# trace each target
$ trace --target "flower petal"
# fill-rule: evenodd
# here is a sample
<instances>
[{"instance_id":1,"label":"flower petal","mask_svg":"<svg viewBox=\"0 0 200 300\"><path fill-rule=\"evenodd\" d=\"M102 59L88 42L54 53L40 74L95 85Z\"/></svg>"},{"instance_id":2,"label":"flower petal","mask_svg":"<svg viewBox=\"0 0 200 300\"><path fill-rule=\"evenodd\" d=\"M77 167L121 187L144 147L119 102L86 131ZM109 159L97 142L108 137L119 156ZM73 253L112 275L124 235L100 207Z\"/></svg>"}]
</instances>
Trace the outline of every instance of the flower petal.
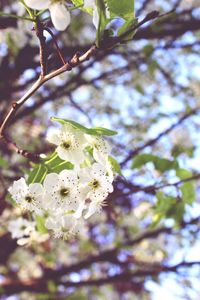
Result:
<instances>
[{"instance_id":1,"label":"flower petal","mask_svg":"<svg viewBox=\"0 0 200 300\"><path fill-rule=\"evenodd\" d=\"M46 138L48 142L53 143L51 144L59 145L62 141L60 138L59 134L55 132L50 132L47 134L47 138Z\"/></svg>"},{"instance_id":2,"label":"flower petal","mask_svg":"<svg viewBox=\"0 0 200 300\"><path fill-rule=\"evenodd\" d=\"M56 29L62 31L66 29L70 23L70 14L69 12L63 3L57 2L52 4L49 7L50 12L52 21Z\"/></svg>"},{"instance_id":3,"label":"flower petal","mask_svg":"<svg viewBox=\"0 0 200 300\"><path fill-rule=\"evenodd\" d=\"M96 1L94 0L84 0L84 8L94 8L96 5Z\"/></svg>"},{"instance_id":4,"label":"flower petal","mask_svg":"<svg viewBox=\"0 0 200 300\"><path fill-rule=\"evenodd\" d=\"M79 219L82 215L83 210L87 207L86 206L85 201L81 201L79 205L77 210L76 211L74 215L75 218Z\"/></svg>"},{"instance_id":5,"label":"flower petal","mask_svg":"<svg viewBox=\"0 0 200 300\"><path fill-rule=\"evenodd\" d=\"M58 185L59 187L59 178L58 174L54 173L51 173L47 175L44 181L44 188L45 188L47 192L51 192L55 190Z\"/></svg>"},{"instance_id":6,"label":"flower petal","mask_svg":"<svg viewBox=\"0 0 200 300\"><path fill-rule=\"evenodd\" d=\"M98 29L99 19L99 15L97 5L94 9L93 14L93 23L96 28L97 29Z\"/></svg>"},{"instance_id":7,"label":"flower petal","mask_svg":"<svg viewBox=\"0 0 200 300\"><path fill-rule=\"evenodd\" d=\"M38 196L43 195L44 191L43 186L39 183L34 183L29 185L29 189L31 193L31 194L36 195Z\"/></svg>"},{"instance_id":8,"label":"flower petal","mask_svg":"<svg viewBox=\"0 0 200 300\"><path fill-rule=\"evenodd\" d=\"M50 4L50 0L25 0L26 5L31 8L34 9L41 10L46 9L48 8Z\"/></svg>"},{"instance_id":9,"label":"flower petal","mask_svg":"<svg viewBox=\"0 0 200 300\"><path fill-rule=\"evenodd\" d=\"M70 160L69 151L67 151L64 147L60 146L58 146L56 150L56 151L58 154L58 155L61 159L70 162L68 161L72 162Z\"/></svg>"},{"instance_id":10,"label":"flower petal","mask_svg":"<svg viewBox=\"0 0 200 300\"><path fill-rule=\"evenodd\" d=\"M90 217L97 211L98 211L98 206L96 202L94 201L92 201L89 206L88 210L89 211L85 214L84 219L88 219Z\"/></svg>"}]
</instances>

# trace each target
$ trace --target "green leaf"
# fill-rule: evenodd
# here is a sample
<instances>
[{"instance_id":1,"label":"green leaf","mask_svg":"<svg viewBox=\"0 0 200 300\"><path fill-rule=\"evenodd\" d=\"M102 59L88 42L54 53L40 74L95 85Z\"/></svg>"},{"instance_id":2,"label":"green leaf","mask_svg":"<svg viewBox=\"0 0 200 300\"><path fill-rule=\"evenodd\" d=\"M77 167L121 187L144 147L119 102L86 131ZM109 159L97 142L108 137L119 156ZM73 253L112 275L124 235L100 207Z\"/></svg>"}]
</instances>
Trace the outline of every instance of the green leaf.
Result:
<instances>
[{"instance_id":1,"label":"green leaf","mask_svg":"<svg viewBox=\"0 0 200 300\"><path fill-rule=\"evenodd\" d=\"M185 204L187 204L192 205L195 199L196 195L194 185L194 181L189 181L184 183L183 183L181 187L180 188L182 195L182 199ZM180 179L180 180L184 180L192 177L193 175L191 171L184 169L178 169L176 172L177 177L181 178Z\"/></svg>"},{"instance_id":2,"label":"green leaf","mask_svg":"<svg viewBox=\"0 0 200 300\"><path fill-rule=\"evenodd\" d=\"M180 145L174 145L171 151L171 152L174 157L178 157L180 155L184 153L188 155L189 157L193 157L194 156L194 152L195 148L194 146L188 146L188 147L178 144Z\"/></svg>"},{"instance_id":3,"label":"green leaf","mask_svg":"<svg viewBox=\"0 0 200 300\"><path fill-rule=\"evenodd\" d=\"M60 158L59 157L56 152L55 152L49 160L45 161L45 164L48 169L48 173L59 173L64 170L66 169L70 170L74 168L73 164L69 162L65 161Z\"/></svg>"},{"instance_id":4,"label":"green leaf","mask_svg":"<svg viewBox=\"0 0 200 300\"><path fill-rule=\"evenodd\" d=\"M156 196L158 200L156 204L155 205L155 214L153 218L153 223L152 221L151 227L154 227L159 224L159 222L163 219L170 218L174 219L177 224L178 224L182 221L184 212L185 210L185 205L184 203L179 201L176 197L166 195L161 191L159 191L156 195Z\"/></svg>"},{"instance_id":5,"label":"green leaf","mask_svg":"<svg viewBox=\"0 0 200 300\"><path fill-rule=\"evenodd\" d=\"M122 176L123 176L121 170L121 168L119 164L116 159L111 156L109 156L108 159L112 167L112 170Z\"/></svg>"},{"instance_id":6,"label":"green leaf","mask_svg":"<svg viewBox=\"0 0 200 300\"><path fill-rule=\"evenodd\" d=\"M84 2L84 0L72 0L72 2L75 6L76 7L77 7L86 12L92 15L93 11L92 9L88 8L83 8Z\"/></svg>"},{"instance_id":7,"label":"green leaf","mask_svg":"<svg viewBox=\"0 0 200 300\"><path fill-rule=\"evenodd\" d=\"M141 155L137 155L134 159L131 168L133 169L140 168L145 165L145 164L150 162L154 164L155 169L163 173L164 172L170 170L179 168L178 167L178 162L175 160L170 160L163 158L150 154L139 154Z\"/></svg>"},{"instance_id":8,"label":"green leaf","mask_svg":"<svg viewBox=\"0 0 200 300\"><path fill-rule=\"evenodd\" d=\"M96 43L97 47L100 47L100 45L102 38L104 35L104 30L105 30L107 25L110 21L110 19L107 19L106 14L106 8L105 4L103 0L98 0L96 1L97 5L98 12L99 18L99 22L97 30L96 39Z\"/></svg>"},{"instance_id":9,"label":"green leaf","mask_svg":"<svg viewBox=\"0 0 200 300\"><path fill-rule=\"evenodd\" d=\"M188 178L191 178L193 174L192 173L191 171L184 169L177 169L176 172L176 176L180 178L182 180L184 180Z\"/></svg>"},{"instance_id":10,"label":"green leaf","mask_svg":"<svg viewBox=\"0 0 200 300\"><path fill-rule=\"evenodd\" d=\"M42 234L48 233L48 231L46 227L45 226L45 218L41 216L37 215L36 214L35 220L36 218L36 222L37 230Z\"/></svg>"},{"instance_id":11,"label":"green leaf","mask_svg":"<svg viewBox=\"0 0 200 300\"><path fill-rule=\"evenodd\" d=\"M134 16L132 19L128 19L119 29L117 34L119 37L123 35L125 37L121 40L123 41L121 42L131 40L135 34L136 32L136 30L132 30L131 32L131 28L135 28L134 27L137 23L137 18L136 20Z\"/></svg>"},{"instance_id":12,"label":"green leaf","mask_svg":"<svg viewBox=\"0 0 200 300\"><path fill-rule=\"evenodd\" d=\"M54 281L52 280L48 280L47 285L48 290L52 295L52 293L56 293L57 291L57 287Z\"/></svg>"},{"instance_id":13,"label":"green leaf","mask_svg":"<svg viewBox=\"0 0 200 300\"><path fill-rule=\"evenodd\" d=\"M87 134L91 135L112 136L117 134L117 132L112 130L111 130L101 127L88 128L74 121L66 119L62 119L54 117L52 117L51 120L54 121L58 122L63 125L67 124L71 124L74 128L79 130Z\"/></svg>"},{"instance_id":14,"label":"green leaf","mask_svg":"<svg viewBox=\"0 0 200 300\"><path fill-rule=\"evenodd\" d=\"M174 219L175 220L177 225L181 223L182 222L185 210L185 204L183 202L179 202L171 209L170 213L170 217Z\"/></svg>"},{"instance_id":15,"label":"green leaf","mask_svg":"<svg viewBox=\"0 0 200 300\"><path fill-rule=\"evenodd\" d=\"M30 172L28 178L27 182L29 183L27 184L36 183L43 183L45 177L47 173L47 167L43 164L37 164Z\"/></svg>"},{"instance_id":16,"label":"green leaf","mask_svg":"<svg viewBox=\"0 0 200 300\"><path fill-rule=\"evenodd\" d=\"M111 15L120 17L126 20L132 19L134 16L134 0L106 0L106 2L108 6L109 12L110 10Z\"/></svg>"},{"instance_id":17,"label":"green leaf","mask_svg":"<svg viewBox=\"0 0 200 300\"><path fill-rule=\"evenodd\" d=\"M183 184L180 188L182 194L182 198L183 202L187 204L192 205L196 197L195 189L194 186L193 182L187 182Z\"/></svg>"},{"instance_id":18,"label":"green leaf","mask_svg":"<svg viewBox=\"0 0 200 300\"><path fill-rule=\"evenodd\" d=\"M72 0L72 2L75 6L80 7L78 6L83 6L84 4L84 0Z\"/></svg>"},{"instance_id":19,"label":"green leaf","mask_svg":"<svg viewBox=\"0 0 200 300\"><path fill-rule=\"evenodd\" d=\"M117 132L109 129L107 129L103 127L94 127L90 129L90 131L91 129L93 133L94 131L96 135L106 136L110 136L117 135Z\"/></svg>"},{"instance_id":20,"label":"green leaf","mask_svg":"<svg viewBox=\"0 0 200 300\"><path fill-rule=\"evenodd\" d=\"M159 191L156 195L158 201L156 205L156 211L157 213L161 213L164 216L166 216L169 212L172 206L173 207L176 203L177 201L175 197L165 195L162 191Z\"/></svg>"},{"instance_id":21,"label":"green leaf","mask_svg":"<svg viewBox=\"0 0 200 300\"><path fill-rule=\"evenodd\" d=\"M147 58L151 57L154 51L155 50L153 45L151 44L146 45L143 49L144 50L142 50L146 57L149 57Z\"/></svg>"},{"instance_id":22,"label":"green leaf","mask_svg":"<svg viewBox=\"0 0 200 300\"><path fill-rule=\"evenodd\" d=\"M1 157L0 158L0 167L3 168L8 168L9 165L8 162Z\"/></svg>"}]
</instances>

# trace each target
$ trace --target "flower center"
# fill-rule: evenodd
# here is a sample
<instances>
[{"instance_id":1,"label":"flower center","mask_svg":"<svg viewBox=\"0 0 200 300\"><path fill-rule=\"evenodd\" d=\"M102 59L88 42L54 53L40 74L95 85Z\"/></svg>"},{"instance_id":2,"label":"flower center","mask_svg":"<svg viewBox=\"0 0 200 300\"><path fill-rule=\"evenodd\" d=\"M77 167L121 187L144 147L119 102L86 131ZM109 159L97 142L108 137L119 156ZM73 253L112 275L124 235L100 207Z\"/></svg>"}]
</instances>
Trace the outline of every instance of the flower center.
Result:
<instances>
[{"instance_id":1,"label":"flower center","mask_svg":"<svg viewBox=\"0 0 200 300\"><path fill-rule=\"evenodd\" d=\"M23 224L20 228L21 230L25 230L26 228L25 224L24 226Z\"/></svg>"},{"instance_id":2,"label":"flower center","mask_svg":"<svg viewBox=\"0 0 200 300\"><path fill-rule=\"evenodd\" d=\"M25 200L29 203L33 202L34 201L34 197L33 197L29 195L28 194L25 198Z\"/></svg>"},{"instance_id":3,"label":"flower center","mask_svg":"<svg viewBox=\"0 0 200 300\"><path fill-rule=\"evenodd\" d=\"M95 147L98 151L99 147L99 144L95 143L94 145L94 149Z\"/></svg>"},{"instance_id":4,"label":"flower center","mask_svg":"<svg viewBox=\"0 0 200 300\"><path fill-rule=\"evenodd\" d=\"M61 198L62 197L67 197L68 196L70 191L68 191L70 190L66 188L62 188L60 191Z\"/></svg>"},{"instance_id":5,"label":"flower center","mask_svg":"<svg viewBox=\"0 0 200 300\"><path fill-rule=\"evenodd\" d=\"M64 143L63 141L62 147L67 150L71 147L71 145L70 141L65 141Z\"/></svg>"},{"instance_id":6,"label":"flower center","mask_svg":"<svg viewBox=\"0 0 200 300\"><path fill-rule=\"evenodd\" d=\"M99 187L100 186L99 181L98 182L95 178L89 185L95 189Z\"/></svg>"}]
</instances>

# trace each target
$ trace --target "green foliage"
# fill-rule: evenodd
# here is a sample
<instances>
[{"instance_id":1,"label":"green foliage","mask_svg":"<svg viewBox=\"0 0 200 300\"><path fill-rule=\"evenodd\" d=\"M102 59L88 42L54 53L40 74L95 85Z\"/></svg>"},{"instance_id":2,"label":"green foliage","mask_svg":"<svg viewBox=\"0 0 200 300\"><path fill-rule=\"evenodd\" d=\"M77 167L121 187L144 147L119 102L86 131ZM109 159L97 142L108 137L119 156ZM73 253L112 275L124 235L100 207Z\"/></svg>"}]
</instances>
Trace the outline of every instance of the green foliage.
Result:
<instances>
[{"instance_id":1,"label":"green foliage","mask_svg":"<svg viewBox=\"0 0 200 300\"><path fill-rule=\"evenodd\" d=\"M48 290L50 293L56 293L57 291L57 286L54 281L50 280L49 280L47 284Z\"/></svg>"},{"instance_id":2,"label":"green foliage","mask_svg":"<svg viewBox=\"0 0 200 300\"><path fill-rule=\"evenodd\" d=\"M134 16L133 18L130 19L125 22L119 29L117 35L120 37L124 36L122 40L122 42L124 42L132 39L136 32L136 30L132 30L137 23L137 18L136 20Z\"/></svg>"},{"instance_id":3,"label":"green foliage","mask_svg":"<svg viewBox=\"0 0 200 300\"><path fill-rule=\"evenodd\" d=\"M150 162L154 164L155 169L163 173L164 172L170 170L179 168L178 167L178 162L175 160L170 160L157 156L150 154L139 154L141 155L137 155L134 159L131 168L133 169L140 168L146 164Z\"/></svg>"},{"instance_id":4,"label":"green foliage","mask_svg":"<svg viewBox=\"0 0 200 300\"><path fill-rule=\"evenodd\" d=\"M147 44L143 49L143 53L144 53L146 57L151 57L152 53L153 55L154 50L154 46L151 44Z\"/></svg>"},{"instance_id":5,"label":"green foliage","mask_svg":"<svg viewBox=\"0 0 200 300\"><path fill-rule=\"evenodd\" d=\"M66 119L62 119L54 117L52 117L51 120L54 121L58 122L63 125L68 124L66 125L71 124L74 128L78 129L83 132L89 135L104 136L112 136L117 134L117 132L101 127L88 128L74 121Z\"/></svg>"},{"instance_id":6,"label":"green foliage","mask_svg":"<svg viewBox=\"0 0 200 300\"><path fill-rule=\"evenodd\" d=\"M181 200L176 197L165 195L162 191L158 191L160 192L156 193L157 202L155 205L155 214L153 218L152 228L153 227L154 227L163 219L170 218L174 219L176 223L180 223L182 220L184 212L184 205L181 201Z\"/></svg>"},{"instance_id":7,"label":"green foliage","mask_svg":"<svg viewBox=\"0 0 200 300\"><path fill-rule=\"evenodd\" d=\"M37 215L36 218L37 230L42 234L48 233L48 231L45 226L45 218L41 216Z\"/></svg>"},{"instance_id":8,"label":"green foliage","mask_svg":"<svg viewBox=\"0 0 200 300\"><path fill-rule=\"evenodd\" d=\"M59 158L56 152L54 152L48 159L44 159L43 162L39 164L35 164L33 169L29 172L28 180L28 184L35 183L43 183L44 180L46 175L49 173L59 173L63 170L66 169L71 170L69 169L73 169L74 166L70 162L64 161L63 160Z\"/></svg>"},{"instance_id":9,"label":"green foliage","mask_svg":"<svg viewBox=\"0 0 200 300\"><path fill-rule=\"evenodd\" d=\"M187 204L192 205L195 199L196 195L193 182L187 182L183 184L180 188L182 194L182 198L183 202Z\"/></svg>"},{"instance_id":10,"label":"green foliage","mask_svg":"<svg viewBox=\"0 0 200 300\"><path fill-rule=\"evenodd\" d=\"M28 184L35 183L43 183L45 177L47 173L47 167L43 164L36 164L33 169L29 172L28 181L27 179Z\"/></svg>"},{"instance_id":11,"label":"green foliage","mask_svg":"<svg viewBox=\"0 0 200 300\"><path fill-rule=\"evenodd\" d=\"M9 166L8 162L1 157L0 158L0 168L8 168Z\"/></svg>"},{"instance_id":12,"label":"green foliage","mask_svg":"<svg viewBox=\"0 0 200 300\"><path fill-rule=\"evenodd\" d=\"M177 169L176 172L177 177L179 177L183 182L180 187L179 189L181 193L181 194L176 197L167 195L160 191L156 194L157 202L155 205L154 210L155 208L155 213L152 226L154 226L158 224L161 220L167 218L171 218L175 220L176 224L178 224L182 221L185 210L185 208L186 204L191 205L192 205L195 199L196 195L195 191L194 182L192 181L187 181L185 182L183 181L189 179L192 177L192 173L188 170L182 169Z\"/></svg>"},{"instance_id":13,"label":"green foliage","mask_svg":"<svg viewBox=\"0 0 200 300\"><path fill-rule=\"evenodd\" d=\"M55 151L52 156L47 160L45 161L45 165L48 169L48 173L52 172L56 173L60 173L62 170L66 169L70 170L74 167L72 163L65 161L60 158L59 157Z\"/></svg>"},{"instance_id":14,"label":"green foliage","mask_svg":"<svg viewBox=\"0 0 200 300\"><path fill-rule=\"evenodd\" d=\"M113 17L117 16L122 18L127 21L134 18L134 0L118 0L120 1L112 0L106 0L107 6L108 4L108 9L110 10L111 14Z\"/></svg>"},{"instance_id":15,"label":"green foliage","mask_svg":"<svg viewBox=\"0 0 200 300\"><path fill-rule=\"evenodd\" d=\"M76 7L82 7L84 5L84 1L82 0L72 0L72 2L75 6Z\"/></svg>"},{"instance_id":16,"label":"green foliage","mask_svg":"<svg viewBox=\"0 0 200 300\"><path fill-rule=\"evenodd\" d=\"M135 30L131 30L136 24L137 23L137 19L135 19L134 6L134 0L123 0L119 1L111 0L107 0L108 9L109 9L111 16L112 20L113 19L117 17L120 17L125 20L124 24L118 29L118 33L117 34L119 37L123 35L124 37L122 40L122 42L132 39L135 33Z\"/></svg>"},{"instance_id":17,"label":"green foliage","mask_svg":"<svg viewBox=\"0 0 200 300\"><path fill-rule=\"evenodd\" d=\"M176 176L180 178L180 180L184 180L192 177L192 173L188 170L184 169L179 168L181 169L177 169L176 172Z\"/></svg>"},{"instance_id":18,"label":"green foliage","mask_svg":"<svg viewBox=\"0 0 200 300\"><path fill-rule=\"evenodd\" d=\"M119 164L116 159L111 156L109 156L108 159L112 167L112 170L118 174L122 176L121 168Z\"/></svg>"},{"instance_id":19,"label":"green foliage","mask_svg":"<svg viewBox=\"0 0 200 300\"><path fill-rule=\"evenodd\" d=\"M186 147L186 146L179 144L181 145L174 145L171 152L174 157L178 157L179 155L184 154L184 153L190 157L193 157L195 148L193 147L195 146L190 146Z\"/></svg>"},{"instance_id":20,"label":"green foliage","mask_svg":"<svg viewBox=\"0 0 200 300\"><path fill-rule=\"evenodd\" d=\"M195 191L194 182L192 181L187 181L189 182L185 182L181 185L180 190L182 195L182 199L185 204L187 204L192 205L195 199L196 195ZM192 177L194 175L188 170L183 169L179 169L176 171L176 175L181 179L179 180L187 180L187 179Z\"/></svg>"}]
</instances>

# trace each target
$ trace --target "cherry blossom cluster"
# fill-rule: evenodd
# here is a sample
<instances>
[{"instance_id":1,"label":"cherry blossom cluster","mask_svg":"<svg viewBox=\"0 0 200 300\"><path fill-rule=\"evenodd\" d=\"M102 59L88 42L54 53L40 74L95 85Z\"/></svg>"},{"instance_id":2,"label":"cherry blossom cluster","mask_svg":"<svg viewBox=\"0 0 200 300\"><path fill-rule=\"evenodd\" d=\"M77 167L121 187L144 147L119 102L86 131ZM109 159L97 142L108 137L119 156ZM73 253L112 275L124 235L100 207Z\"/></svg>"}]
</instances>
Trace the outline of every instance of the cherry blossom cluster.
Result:
<instances>
[{"instance_id":1,"label":"cherry blossom cluster","mask_svg":"<svg viewBox=\"0 0 200 300\"><path fill-rule=\"evenodd\" d=\"M64 0L25 0L26 5L29 7L33 9L40 10L49 9L51 18L53 24L56 29L62 31L66 29L70 23L70 13L68 9ZM84 5L82 6L86 9L89 8L93 10L93 23L96 28L98 28L99 18L98 8L97 5L96 0L84 0ZM109 15L109 13L107 10L107 14Z\"/></svg>"},{"instance_id":2,"label":"cherry blossom cluster","mask_svg":"<svg viewBox=\"0 0 200 300\"><path fill-rule=\"evenodd\" d=\"M9 228L14 238L23 238L23 232L26 239L30 235L35 236L35 219L39 218L44 220L44 226L46 230L52 232L55 237L61 237L65 239L74 235L79 234L83 235L86 230L86 220L96 213L100 212L109 193L113 192L113 182L115 173L109 159L111 150L109 144L102 136L85 134L84 132L74 127L70 124L64 124L60 130L48 134L47 140L56 145L56 154L63 163L70 162L73 169L65 169L57 173L51 172L46 175L42 183L36 182L27 185L25 178L21 178L13 183L13 185L8 189L13 199L20 208L25 212L31 212L32 217L32 221L22 220Z\"/></svg>"}]
</instances>

